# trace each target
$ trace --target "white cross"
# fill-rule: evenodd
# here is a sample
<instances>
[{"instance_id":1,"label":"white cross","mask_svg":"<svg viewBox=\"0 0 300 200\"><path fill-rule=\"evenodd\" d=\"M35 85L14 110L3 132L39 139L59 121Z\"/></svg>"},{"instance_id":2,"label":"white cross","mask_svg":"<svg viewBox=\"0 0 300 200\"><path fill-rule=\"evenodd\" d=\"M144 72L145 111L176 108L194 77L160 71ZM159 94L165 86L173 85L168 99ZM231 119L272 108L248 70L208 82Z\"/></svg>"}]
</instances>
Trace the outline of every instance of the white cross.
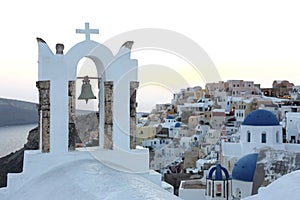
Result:
<instances>
[{"instance_id":1,"label":"white cross","mask_svg":"<svg viewBox=\"0 0 300 200\"><path fill-rule=\"evenodd\" d=\"M79 34L77 33L81 34L85 34L86 38L86 40L90 40L90 34L99 34L99 29L90 29L89 27L89 23L86 22L85 25L85 29L76 29L76 33Z\"/></svg>"}]
</instances>

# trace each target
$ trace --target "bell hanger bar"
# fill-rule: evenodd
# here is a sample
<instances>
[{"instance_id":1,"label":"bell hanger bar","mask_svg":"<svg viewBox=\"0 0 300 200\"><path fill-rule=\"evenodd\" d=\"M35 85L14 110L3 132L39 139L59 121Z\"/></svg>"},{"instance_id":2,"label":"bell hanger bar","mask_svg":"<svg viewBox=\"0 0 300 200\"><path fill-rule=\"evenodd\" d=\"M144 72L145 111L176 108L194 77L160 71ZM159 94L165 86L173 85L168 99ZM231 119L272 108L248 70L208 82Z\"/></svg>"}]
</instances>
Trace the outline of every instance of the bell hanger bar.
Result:
<instances>
[{"instance_id":1,"label":"bell hanger bar","mask_svg":"<svg viewBox=\"0 0 300 200\"><path fill-rule=\"evenodd\" d=\"M96 79L100 80L102 78L97 77L93 77L87 76L89 80L90 79ZM77 79L84 79L86 76L82 77L77 77Z\"/></svg>"}]
</instances>

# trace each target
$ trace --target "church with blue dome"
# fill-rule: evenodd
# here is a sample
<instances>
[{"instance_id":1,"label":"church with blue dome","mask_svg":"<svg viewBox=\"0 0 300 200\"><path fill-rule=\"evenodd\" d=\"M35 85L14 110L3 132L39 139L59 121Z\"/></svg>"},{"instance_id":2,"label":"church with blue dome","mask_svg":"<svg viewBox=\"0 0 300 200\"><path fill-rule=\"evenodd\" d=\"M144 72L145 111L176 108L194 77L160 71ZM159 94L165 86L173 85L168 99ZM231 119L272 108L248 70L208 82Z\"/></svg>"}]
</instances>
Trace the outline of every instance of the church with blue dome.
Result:
<instances>
[{"instance_id":1,"label":"church with blue dome","mask_svg":"<svg viewBox=\"0 0 300 200\"><path fill-rule=\"evenodd\" d=\"M271 112L267 110L260 109L250 112L243 122L241 126L241 132L240 141L242 145L242 154L245 155L252 152L257 148L264 147L269 147L275 149L279 149L284 150L283 139L282 126L280 125L278 120L276 116Z\"/></svg>"},{"instance_id":2,"label":"church with blue dome","mask_svg":"<svg viewBox=\"0 0 300 200\"><path fill-rule=\"evenodd\" d=\"M283 141L283 134L282 129L283 131L282 125L280 125L279 121L275 115L271 112L267 110L259 109L253 111L247 115L240 127L239 135L240 139L238 143L226 142L223 141L222 146L222 151L223 157L235 157L240 158L250 153L257 152L258 149L266 147L279 150L284 150L285 148Z\"/></svg>"},{"instance_id":3,"label":"church with blue dome","mask_svg":"<svg viewBox=\"0 0 300 200\"><path fill-rule=\"evenodd\" d=\"M206 178L206 195L207 199L211 200L216 199L229 199L231 196L231 178L227 169L220 165L221 164L216 164L218 165L211 167Z\"/></svg>"}]
</instances>

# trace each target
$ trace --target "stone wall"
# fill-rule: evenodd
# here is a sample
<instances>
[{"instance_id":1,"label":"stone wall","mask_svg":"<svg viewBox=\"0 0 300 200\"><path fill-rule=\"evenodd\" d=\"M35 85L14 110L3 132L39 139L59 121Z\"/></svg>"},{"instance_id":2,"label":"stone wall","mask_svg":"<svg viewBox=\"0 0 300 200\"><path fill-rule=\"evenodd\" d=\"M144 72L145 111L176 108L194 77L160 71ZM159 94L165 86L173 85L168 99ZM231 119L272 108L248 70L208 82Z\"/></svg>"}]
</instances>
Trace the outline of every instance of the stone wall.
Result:
<instances>
[{"instance_id":1,"label":"stone wall","mask_svg":"<svg viewBox=\"0 0 300 200\"><path fill-rule=\"evenodd\" d=\"M50 81L37 81L39 82L35 82L39 92L38 119L38 130L39 134L38 134L40 137L40 129L42 132L42 152L45 153L50 152L50 97ZM68 143L69 150L75 150L76 128L75 129L76 118L75 114L76 104L76 97L75 93L76 89L75 81L69 81L69 92L68 90L69 101L69 145Z\"/></svg>"},{"instance_id":2,"label":"stone wall","mask_svg":"<svg viewBox=\"0 0 300 200\"><path fill-rule=\"evenodd\" d=\"M137 105L136 98L136 92L139 85L139 82L135 81L131 81L130 84L130 119L130 147L131 149L135 149L136 147L136 109Z\"/></svg>"},{"instance_id":3,"label":"stone wall","mask_svg":"<svg viewBox=\"0 0 300 200\"><path fill-rule=\"evenodd\" d=\"M37 81L36 84L37 89L38 87L39 95L38 115L39 120L38 129L38 136L42 135L42 145L41 149L43 153L49 152L50 150L50 81ZM42 130L42 134L40 134L40 130ZM41 122L40 124L40 120L42 120ZM39 126L43 125L42 126L42 127Z\"/></svg>"},{"instance_id":4,"label":"stone wall","mask_svg":"<svg viewBox=\"0 0 300 200\"><path fill-rule=\"evenodd\" d=\"M69 151L75 150L76 138L76 129L75 125L76 121L76 116L75 112L76 108L76 82L74 81L69 81L69 85L68 96L69 100L68 104L69 108L69 140L68 145Z\"/></svg>"},{"instance_id":5,"label":"stone wall","mask_svg":"<svg viewBox=\"0 0 300 200\"><path fill-rule=\"evenodd\" d=\"M111 81L105 81L104 84L104 127L104 149L113 149L113 125L113 82Z\"/></svg>"}]
</instances>

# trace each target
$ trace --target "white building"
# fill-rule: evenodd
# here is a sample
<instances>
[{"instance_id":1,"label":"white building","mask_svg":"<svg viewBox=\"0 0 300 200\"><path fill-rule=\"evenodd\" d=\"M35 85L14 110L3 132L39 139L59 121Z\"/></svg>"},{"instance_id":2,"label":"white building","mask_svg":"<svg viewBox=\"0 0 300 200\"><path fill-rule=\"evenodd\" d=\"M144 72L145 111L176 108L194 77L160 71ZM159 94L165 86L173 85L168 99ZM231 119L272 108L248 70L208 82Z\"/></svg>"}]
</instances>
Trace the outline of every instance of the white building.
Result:
<instances>
[{"instance_id":1,"label":"white building","mask_svg":"<svg viewBox=\"0 0 300 200\"><path fill-rule=\"evenodd\" d=\"M299 142L300 136L299 138L300 132L300 113L298 112L287 112L286 115L286 138L287 142L292 143L299 143L300 141Z\"/></svg>"},{"instance_id":2,"label":"white building","mask_svg":"<svg viewBox=\"0 0 300 200\"><path fill-rule=\"evenodd\" d=\"M168 116L163 120L162 127L163 128L167 128L168 130L168 137L171 138L177 137L178 135L179 130L181 126L181 122L179 122L172 116Z\"/></svg>"},{"instance_id":3,"label":"white building","mask_svg":"<svg viewBox=\"0 0 300 200\"><path fill-rule=\"evenodd\" d=\"M261 146L266 146L270 147L274 149L284 149L283 142L282 126L280 125L278 120L272 112L264 110L255 110L248 115L243 122L241 126L241 139L240 141L242 145L242 155L245 155L249 153L254 149Z\"/></svg>"},{"instance_id":4,"label":"white building","mask_svg":"<svg viewBox=\"0 0 300 200\"><path fill-rule=\"evenodd\" d=\"M155 139L146 140L142 141L142 146L146 148L150 148L149 147L154 150L157 150L165 146L170 144L172 141L169 139L163 139L153 138Z\"/></svg>"},{"instance_id":5,"label":"white building","mask_svg":"<svg viewBox=\"0 0 300 200\"><path fill-rule=\"evenodd\" d=\"M292 91L289 92L290 95L292 100L300 100L300 86L298 85L299 86L294 86L292 87Z\"/></svg>"},{"instance_id":6,"label":"white building","mask_svg":"<svg viewBox=\"0 0 300 200\"><path fill-rule=\"evenodd\" d=\"M240 128L240 142L236 143L222 141L222 152L223 156L230 156L241 157L254 151L255 149L263 147L269 147L275 149L281 150L285 150L286 148L285 144L283 144L283 140L282 127L279 122L275 115L271 112L266 110L255 110L248 114L248 115L243 122ZM300 151L300 145L299 148Z\"/></svg>"},{"instance_id":7,"label":"white building","mask_svg":"<svg viewBox=\"0 0 300 200\"><path fill-rule=\"evenodd\" d=\"M197 101L197 103L185 103L182 105L178 105L178 114L181 115L184 109L185 110L195 112L202 112L210 110L212 106L215 103L210 99L206 98L202 98Z\"/></svg>"}]
</instances>

